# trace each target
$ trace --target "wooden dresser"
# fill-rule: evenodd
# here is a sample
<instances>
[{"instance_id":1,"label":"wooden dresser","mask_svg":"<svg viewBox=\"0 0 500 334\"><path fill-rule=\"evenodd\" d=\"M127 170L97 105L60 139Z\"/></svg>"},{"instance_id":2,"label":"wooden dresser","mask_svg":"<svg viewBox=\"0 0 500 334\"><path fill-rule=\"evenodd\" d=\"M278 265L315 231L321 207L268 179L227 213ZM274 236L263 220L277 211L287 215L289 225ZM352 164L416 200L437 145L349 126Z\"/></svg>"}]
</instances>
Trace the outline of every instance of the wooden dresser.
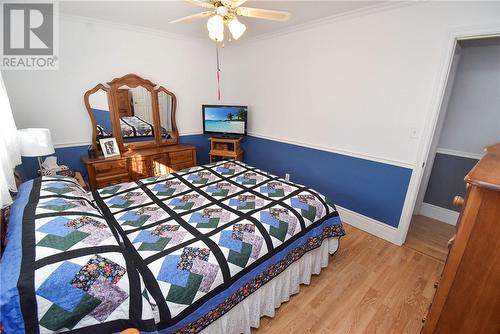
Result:
<instances>
[{"instance_id":1,"label":"wooden dresser","mask_svg":"<svg viewBox=\"0 0 500 334\"><path fill-rule=\"evenodd\" d=\"M496 334L500 333L500 143L486 148L486 154L465 178L467 189L466 198L456 197L454 203L462 208L457 226L457 232L450 242L451 246L441 279L437 284L437 290L422 330L423 334L438 333L487 333Z\"/></svg>"},{"instance_id":2,"label":"wooden dresser","mask_svg":"<svg viewBox=\"0 0 500 334\"><path fill-rule=\"evenodd\" d=\"M162 175L182 169L197 165L195 146L189 145L172 145L148 148L137 149L123 153L120 157L114 157L105 159L101 156L94 158L90 158L87 156L82 156L81 160L85 166L89 179L91 189L94 190L119 183L133 181L143 178Z\"/></svg>"}]
</instances>

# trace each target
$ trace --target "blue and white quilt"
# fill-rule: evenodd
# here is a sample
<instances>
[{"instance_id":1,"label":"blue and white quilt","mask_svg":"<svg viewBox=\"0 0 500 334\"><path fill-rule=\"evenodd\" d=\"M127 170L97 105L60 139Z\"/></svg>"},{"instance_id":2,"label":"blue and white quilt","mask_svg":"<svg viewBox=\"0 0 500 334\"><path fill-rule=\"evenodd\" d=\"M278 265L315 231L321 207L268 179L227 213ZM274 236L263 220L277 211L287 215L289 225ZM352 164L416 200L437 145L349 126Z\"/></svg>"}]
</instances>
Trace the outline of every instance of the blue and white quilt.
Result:
<instances>
[{"instance_id":1,"label":"blue and white quilt","mask_svg":"<svg viewBox=\"0 0 500 334\"><path fill-rule=\"evenodd\" d=\"M0 329L7 333L44 333L71 331L76 333L117 332L132 327L145 332L174 333L196 333L206 327L310 250L319 247L324 239L344 236L344 231L335 207L328 199L315 191L236 161L223 162L187 169L173 174L107 187L91 194L83 191L74 179L63 177L44 177L24 183L12 208L7 247L1 262L1 318Z\"/></svg>"}]
</instances>

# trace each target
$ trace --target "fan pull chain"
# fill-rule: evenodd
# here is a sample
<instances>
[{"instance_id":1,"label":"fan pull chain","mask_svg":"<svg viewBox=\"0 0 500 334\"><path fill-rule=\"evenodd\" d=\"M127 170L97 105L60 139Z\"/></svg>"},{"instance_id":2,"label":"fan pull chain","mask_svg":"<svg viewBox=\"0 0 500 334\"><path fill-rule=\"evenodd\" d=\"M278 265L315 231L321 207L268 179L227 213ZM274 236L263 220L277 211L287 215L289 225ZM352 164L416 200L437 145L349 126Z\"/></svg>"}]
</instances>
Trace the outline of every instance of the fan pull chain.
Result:
<instances>
[{"instance_id":1,"label":"fan pull chain","mask_svg":"<svg viewBox=\"0 0 500 334\"><path fill-rule=\"evenodd\" d=\"M221 96L220 79L220 69L219 50L218 43L217 41L215 42L216 46L216 59L217 65L216 63L217 79L217 96L219 102L221 100Z\"/></svg>"}]
</instances>

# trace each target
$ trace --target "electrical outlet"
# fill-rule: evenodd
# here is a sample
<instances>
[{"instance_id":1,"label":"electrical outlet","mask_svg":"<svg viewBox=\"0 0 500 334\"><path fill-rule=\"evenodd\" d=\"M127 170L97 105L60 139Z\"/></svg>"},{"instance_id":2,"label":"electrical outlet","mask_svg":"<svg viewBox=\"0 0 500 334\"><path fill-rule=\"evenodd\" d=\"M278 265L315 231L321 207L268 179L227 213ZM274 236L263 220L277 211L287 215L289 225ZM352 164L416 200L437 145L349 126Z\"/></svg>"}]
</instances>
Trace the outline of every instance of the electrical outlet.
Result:
<instances>
[{"instance_id":1,"label":"electrical outlet","mask_svg":"<svg viewBox=\"0 0 500 334\"><path fill-rule=\"evenodd\" d=\"M285 179L286 181L290 181L290 174L288 173L285 174Z\"/></svg>"}]
</instances>

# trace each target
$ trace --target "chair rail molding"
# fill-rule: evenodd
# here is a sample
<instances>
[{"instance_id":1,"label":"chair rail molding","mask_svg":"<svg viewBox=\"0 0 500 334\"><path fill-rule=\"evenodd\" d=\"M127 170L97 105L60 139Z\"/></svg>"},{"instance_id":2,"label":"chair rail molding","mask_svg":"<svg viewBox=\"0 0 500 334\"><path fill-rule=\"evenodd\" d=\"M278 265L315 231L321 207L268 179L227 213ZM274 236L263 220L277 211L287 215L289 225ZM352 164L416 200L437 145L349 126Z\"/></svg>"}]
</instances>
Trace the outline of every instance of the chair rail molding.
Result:
<instances>
[{"instance_id":1,"label":"chair rail molding","mask_svg":"<svg viewBox=\"0 0 500 334\"><path fill-rule=\"evenodd\" d=\"M362 159L405 168L412 169L415 167L415 163L411 163L406 161L396 160L389 158L367 154L345 149L340 149L308 143L300 141L296 141L291 139L287 139L279 137L270 136L254 132L248 132L249 136L265 139L303 147L308 148L339 154Z\"/></svg>"}]
</instances>

